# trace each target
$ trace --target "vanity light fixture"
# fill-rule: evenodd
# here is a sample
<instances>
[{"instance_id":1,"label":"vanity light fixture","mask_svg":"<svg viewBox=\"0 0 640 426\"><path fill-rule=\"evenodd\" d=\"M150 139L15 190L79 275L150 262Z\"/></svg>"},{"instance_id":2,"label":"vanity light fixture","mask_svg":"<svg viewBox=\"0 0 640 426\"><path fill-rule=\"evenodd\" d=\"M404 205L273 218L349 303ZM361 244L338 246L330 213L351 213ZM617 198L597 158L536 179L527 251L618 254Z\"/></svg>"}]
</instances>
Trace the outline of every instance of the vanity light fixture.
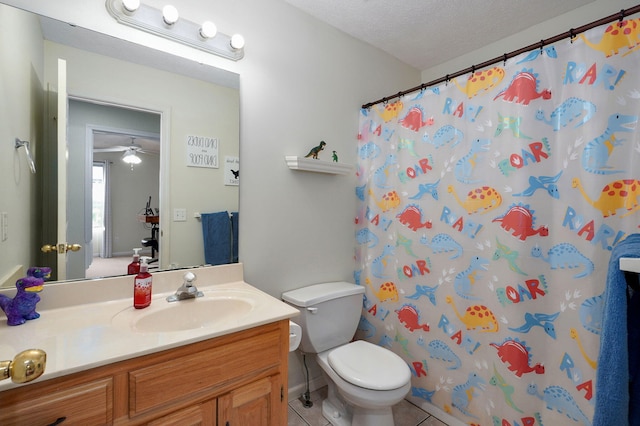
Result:
<instances>
[{"instance_id":1,"label":"vanity light fixture","mask_svg":"<svg viewBox=\"0 0 640 426\"><path fill-rule=\"evenodd\" d=\"M177 9L171 5L167 5L161 10L140 3L140 0L106 0L106 7L110 15L120 23L155 35L199 49L212 54L236 61L242 59L244 55L244 39L241 35L237 34L232 37L217 31L216 25L209 21L205 21L200 25L180 17Z\"/></svg>"}]
</instances>

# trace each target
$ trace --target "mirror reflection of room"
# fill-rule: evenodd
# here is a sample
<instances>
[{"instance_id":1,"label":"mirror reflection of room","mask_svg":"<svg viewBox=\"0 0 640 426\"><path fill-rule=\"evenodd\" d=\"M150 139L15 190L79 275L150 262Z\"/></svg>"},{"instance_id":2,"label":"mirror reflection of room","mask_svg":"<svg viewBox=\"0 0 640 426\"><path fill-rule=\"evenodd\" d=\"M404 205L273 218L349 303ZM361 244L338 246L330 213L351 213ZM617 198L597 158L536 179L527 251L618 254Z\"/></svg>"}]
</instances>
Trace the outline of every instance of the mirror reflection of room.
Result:
<instances>
[{"instance_id":1,"label":"mirror reflection of room","mask_svg":"<svg viewBox=\"0 0 640 426\"><path fill-rule=\"evenodd\" d=\"M73 99L69 103L69 149L73 150L76 145L92 147L93 167L92 179L91 218L71 218L69 222L68 235L72 235L73 229L86 220L91 220L91 249L85 251L85 256L69 257L69 261L79 259L84 262L85 276L90 278L123 274L132 259L133 248L140 248L140 256L148 257L152 268L157 265L159 218L159 184L161 115L114 105L104 105ZM74 231L79 235L86 226Z\"/></svg>"},{"instance_id":2,"label":"mirror reflection of room","mask_svg":"<svg viewBox=\"0 0 640 426\"><path fill-rule=\"evenodd\" d=\"M126 267L111 267L103 272L93 271L101 260L131 262L134 248L142 248L142 255L158 259L150 265L157 270L205 264L205 244L200 214L238 211L239 184L229 185L226 178L225 159L230 158L239 163L239 77L236 73L209 68L159 52L1 4L0 9L0 35L22 33L21 39L0 45L0 54L11 57L10 65L0 71L7 97L18 101L0 117L0 130L5 140L28 140L38 173L32 174L20 151L8 146L5 165L0 170L2 197L6 204L2 209L11 224L9 235L13 249L0 258L0 286L12 287L30 265L52 266L59 255L55 252L41 253L42 245L79 244L80 251L67 253L63 280L126 274ZM74 124L69 122L67 223L71 225L65 238L57 238L56 211L59 197L55 161L57 114L54 108L57 95L57 62L60 57L66 61L69 117L73 121L79 106L94 112L117 107L125 110L123 123L103 123L97 118ZM188 166L187 138L194 135L219 140L219 165L216 169ZM87 148L108 134L120 135L119 147L130 145L141 160L140 166L122 163L123 152L99 153ZM93 226L93 160L102 168L103 181L111 184L110 197L97 204L103 223ZM154 159L141 152L146 138L154 140L159 150ZM140 222L150 196L157 223ZM124 178L133 176L140 189L133 195ZM141 126L143 114L154 116L154 128ZM50 283L59 279L55 266ZM174 210L185 213L174 221ZM117 189L121 178L125 189ZM52 158L47 152L47 148L55 151Z\"/></svg>"}]
</instances>

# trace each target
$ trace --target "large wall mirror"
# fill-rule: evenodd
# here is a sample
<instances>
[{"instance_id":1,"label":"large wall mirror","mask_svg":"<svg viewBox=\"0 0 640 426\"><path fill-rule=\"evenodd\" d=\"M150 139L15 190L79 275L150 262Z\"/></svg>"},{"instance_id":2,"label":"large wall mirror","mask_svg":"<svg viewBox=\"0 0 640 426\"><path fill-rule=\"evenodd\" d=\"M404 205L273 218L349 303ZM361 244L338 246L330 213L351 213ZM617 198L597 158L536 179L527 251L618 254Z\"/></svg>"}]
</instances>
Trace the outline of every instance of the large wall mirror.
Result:
<instances>
[{"instance_id":1,"label":"large wall mirror","mask_svg":"<svg viewBox=\"0 0 640 426\"><path fill-rule=\"evenodd\" d=\"M0 3L0 80L0 286L12 286L29 266L54 266L55 279L81 279L125 274L135 248L142 248L142 255L152 258L152 267L157 270L207 264L204 244L218 244L204 237L200 214L225 212L237 219L239 185L239 76L235 74L17 9ZM59 253L40 251L45 245L78 244L83 248L65 254L64 270L55 269ZM66 152L62 164L58 153L58 130L61 125L66 129ZM29 141L29 152L35 159L35 174L30 171L26 148L13 145L16 138ZM61 167L66 167L67 183L63 190L56 185ZM56 207L66 205L66 222L59 225ZM142 160L139 164L124 163L124 154L133 154ZM65 226L66 239L59 242L56 231ZM66 83L60 83L60 62L65 66ZM57 108L59 97L66 100L64 113ZM66 85L66 95L59 90Z\"/></svg>"}]
</instances>

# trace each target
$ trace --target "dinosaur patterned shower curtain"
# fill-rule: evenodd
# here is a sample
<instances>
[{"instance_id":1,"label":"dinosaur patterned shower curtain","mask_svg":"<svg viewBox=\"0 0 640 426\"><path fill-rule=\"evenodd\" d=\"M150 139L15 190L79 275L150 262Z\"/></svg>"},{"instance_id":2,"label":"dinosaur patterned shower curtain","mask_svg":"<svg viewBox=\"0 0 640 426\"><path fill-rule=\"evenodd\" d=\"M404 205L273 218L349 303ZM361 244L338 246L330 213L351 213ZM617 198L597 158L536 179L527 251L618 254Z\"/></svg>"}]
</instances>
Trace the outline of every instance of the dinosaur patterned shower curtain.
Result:
<instances>
[{"instance_id":1,"label":"dinosaur patterned shower curtain","mask_svg":"<svg viewBox=\"0 0 640 426\"><path fill-rule=\"evenodd\" d=\"M513 425L592 424L603 302L608 262L613 247L631 233L638 232L638 197L640 193L640 136L636 126L640 112L640 53L637 49L640 19L626 19L530 52L460 78L361 111L358 144L355 280L367 290L358 336L393 350L407 362L413 373L410 399L434 412L442 411L466 424Z\"/></svg>"}]
</instances>

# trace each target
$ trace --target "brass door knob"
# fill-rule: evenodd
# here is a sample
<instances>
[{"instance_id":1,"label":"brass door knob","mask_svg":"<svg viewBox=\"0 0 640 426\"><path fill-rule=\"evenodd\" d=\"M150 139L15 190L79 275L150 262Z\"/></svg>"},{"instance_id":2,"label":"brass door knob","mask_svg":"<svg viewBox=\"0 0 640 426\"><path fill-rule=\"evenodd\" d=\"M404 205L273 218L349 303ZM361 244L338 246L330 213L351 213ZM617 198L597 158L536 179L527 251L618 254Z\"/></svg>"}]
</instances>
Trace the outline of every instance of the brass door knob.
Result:
<instances>
[{"instance_id":1,"label":"brass door knob","mask_svg":"<svg viewBox=\"0 0 640 426\"><path fill-rule=\"evenodd\" d=\"M83 247L79 244L70 244L72 245L67 244L66 247L66 251L71 251L76 252L78 251Z\"/></svg>"},{"instance_id":2,"label":"brass door knob","mask_svg":"<svg viewBox=\"0 0 640 426\"><path fill-rule=\"evenodd\" d=\"M14 357L13 361L0 361L0 381L9 378L16 384L26 383L36 379L44 373L46 365L46 354L43 350L37 349L30 349L21 352Z\"/></svg>"},{"instance_id":3,"label":"brass door knob","mask_svg":"<svg viewBox=\"0 0 640 426\"><path fill-rule=\"evenodd\" d=\"M78 251L83 247L79 244L68 244L60 243L62 244L54 245L46 244L41 247L41 252L48 253L56 250L59 254L63 254L69 251L73 251L74 252Z\"/></svg>"}]
</instances>

